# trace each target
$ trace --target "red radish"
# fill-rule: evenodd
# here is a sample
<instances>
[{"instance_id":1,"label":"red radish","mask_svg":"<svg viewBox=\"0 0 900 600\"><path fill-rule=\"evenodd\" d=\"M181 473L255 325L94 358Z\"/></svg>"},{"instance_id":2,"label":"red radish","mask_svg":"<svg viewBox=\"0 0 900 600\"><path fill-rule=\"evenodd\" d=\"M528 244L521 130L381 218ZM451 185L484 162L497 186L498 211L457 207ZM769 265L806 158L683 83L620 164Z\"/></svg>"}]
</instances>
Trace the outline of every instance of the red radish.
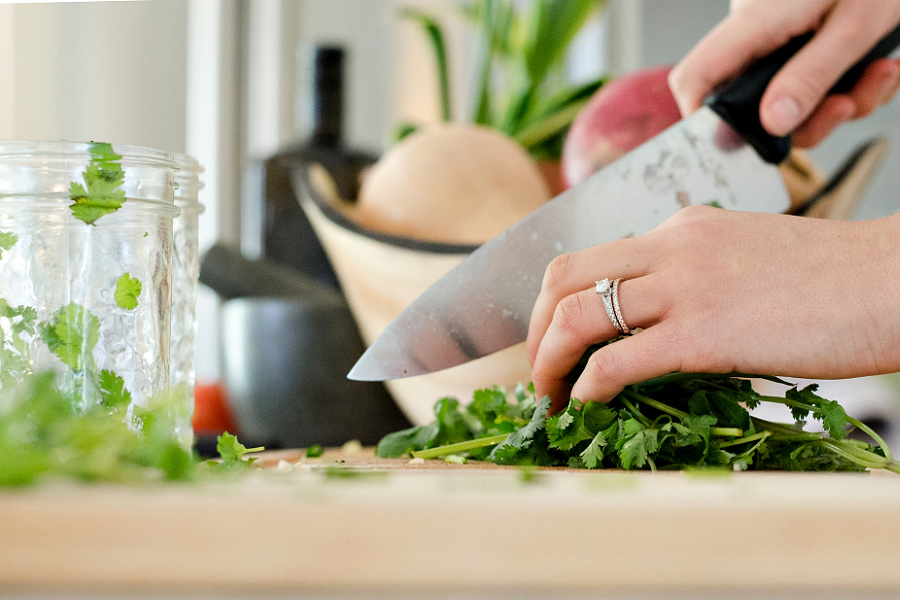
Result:
<instances>
[{"instance_id":1,"label":"red radish","mask_svg":"<svg viewBox=\"0 0 900 600\"><path fill-rule=\"evenodd\" d=\"M639 70L617 78L600 88L575 119L567 135L564 146L562 160L565 184L569 187L580 182L604 166L609 164L678 121L682 117L666 80L672 66L662 66Z\"/></svg>"}]
</instances>

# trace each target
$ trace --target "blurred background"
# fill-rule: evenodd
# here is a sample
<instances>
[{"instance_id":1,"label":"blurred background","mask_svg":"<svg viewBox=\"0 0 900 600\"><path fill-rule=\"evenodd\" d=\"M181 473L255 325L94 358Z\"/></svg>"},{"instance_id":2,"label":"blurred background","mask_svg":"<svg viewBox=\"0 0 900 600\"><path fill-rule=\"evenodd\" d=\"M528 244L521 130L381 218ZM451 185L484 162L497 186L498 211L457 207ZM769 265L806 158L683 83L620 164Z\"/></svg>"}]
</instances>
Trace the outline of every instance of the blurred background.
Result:
<instances>
[{"instance_id":1,"label":"blurred background","mask_svg":"<svg viewBox=\"0 0 900 600\"><path fill-rule=\"evenodd\" d=\"M147 0L139 1L0 5L0 139L61 139L141 145L194 155L207 168L201 200L208 209L201 218L201 252L221 241L239 247L247 257L259 257L264 251L265 201L260 182L260 164L279 151L309 136L313 117L313 59L315 47L325 45L344 49L343 135L347 145L378 155L388 147L398 123L426 123L439 120L435 65L420 26L399 16L401 8L420 7L436 15L457 13L460 2L446 0ZM676 63L728 10L728 0L609 0L574 40L559 77L571 82L586 81L604 74L614 76L647 66ZM833 172L859 144L874 136L886 136L891 144L887 158L859 204L853 218L866 219L891 214L898 208L896 174L900 169L900 101L895 101L872 117L845 126L810 154L827 175ZM196 361L198 383L215 382L222 378L220 300L211 290L202 289L198 307L199 325ZM456 120L471 113L474 39L460 19L447 19L446 31ZM899 405L891 378L879 378L875 383L850 386L872 412L891 416Z\"/></svg>"}]
</instances>

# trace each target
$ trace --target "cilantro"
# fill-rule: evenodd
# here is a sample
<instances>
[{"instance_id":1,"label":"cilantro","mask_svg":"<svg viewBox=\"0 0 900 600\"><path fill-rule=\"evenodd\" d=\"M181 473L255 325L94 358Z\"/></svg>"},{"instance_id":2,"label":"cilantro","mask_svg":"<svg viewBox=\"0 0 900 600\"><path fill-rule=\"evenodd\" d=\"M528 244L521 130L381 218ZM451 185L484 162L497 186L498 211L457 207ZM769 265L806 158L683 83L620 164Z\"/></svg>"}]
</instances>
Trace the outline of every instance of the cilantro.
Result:
<instances>
[{"instance_id":1,"label":"cilantro","mask_svg":"<svg viewBox=\"0 0 900 600\"><path fill-rule=\"evenodd\" d=\"M100 403L109 408L120 409L126 409L131 403L132 398L130 393L125 386L124 380L118 375L112 371L108 370L101 370L99 377L99 383L101 395Z\"/></svg>"},{"instance_id":2,"label":"cilantro","mask_svg":"<svg viewBox=\"0 0 900 600\"><path fill-rule=\"evenodd\" d=\"M118 278L114 295L116 304L121 308L127 310L134 310L138 305L138 297L141 293L142 289L142 284L138 279L131 277L129 273L124 273Z\"/></svg>"},{"instance_id":3,"label":"cilantro","mask_svg":"<svg viewBox=\"0 0 900 600\"><path fill-rule=\"evenodd\" d=\"M94 365L92 354L94 348L99 340L100 324L99 319L82 306L76 303L70 303L55 312L47 322L41 323L39 327L41 338L53 353L57 355L62 362L68 366L77 374L82 374Z\"/></svg>"},{"instance_id":4,"label":"cilantro","mask_svg":"<svg viewBox=\"0 0 900 600\"><path fill-rule=\"evenodd\" d=\"M623 423L624 435L615 445L623 468L627 470L634 467L639 468L646 464L650 456L657 452L659 448L658 435L659 429L645 427L636 419L629 419Z\"/></svg>"},{"instance_id":5,"label":"cilantro","mask_svg":"<svg viewBox=\"0 0 900 600\"><path fill-rule=\"evenodd\" d=\"M518 388L513 396L498 388L477 391L468 407L446 397L435 405L435 422L387 435L378 443L377 454L383 457L411 454L422 459L455 456L517 466L568 466L573 468L766 470L843 471L883 468L900 473L900 463L894 461L889 449L873 430L847 415L839 403L817 396L813 385L799 390L776 377L762 377L788 387L785 397L762 396L753 390L747 375L674 373L627 387L608 404L584 403L572 398L565 409L548 418L549 398L535 402L533 386ZM764 402L779 403L790 407L800 419L810 415L822 422L826 432L805 432L800 424L771 423L751 416L747 409ZM877 447L847 438L850 426L859 428L877 443Z\"/></svg>"},{"instance_id":6,"label":"cilantro","mask_svg":"<svg viewBox=\"0 0 900 600\"><path fill-rule=\"evenodd\" d=\"M18 240L18 236L11 232L0 232L0 259L2 259L3 252L9 250L16 244Z\"/></svg>"},{"instance_id":7,"label":"cilantro","mask_svg":"<svg viewBox=\"0 0 900 600\"><path fill-rule=\"evenodd\" d=\"M30 373L32 369L30 354L30 340L36 334L37 320L37 314L34 308L23 306L12 306L4 299L0 298L0 367L0 388L8 382L13 382Z\"/></svg>"},{"instance_id":8,"label":"cilantro","mask_svg":"<svg viewBox=\"0 0 900 600\"><path fill-rule=\"evenodd\" d=\"M124 173L119 162L122 157L114 151L111 145L107 143L96 142L90 144L91 160L83 175L84 186L77 182L71 182L69 192L73 203L70 207L74 217L92 226L102 216L113 213L120 208L126 199L125 193L121 188L124 182Z\"/></svg>"},{"instance_id":9,"label":"cilantro","mask_svg":"<svg viewBox=\"0 0 900 600\"><path fill-rule=\"evenodd\" d=\"M190 453L178 444L171 432L171 427L159 420L157 426L146 427L142 430L130 427L123 418L125 410L98 404L76 411L67 395L58 387L54 373L41 373L26 376L0 390L0 486L25 485L35 483L45 476L63 477L86 481L138 482L158 479L187 480L193 476L193 459Z\"/></svg>"},{"instance_id":10,"label":"cilantro","mask_svg":"<svg viewBox=\"0 0 900 600\"><path fill-rule=\"evenodd\" d=\"M599 431L594 437L585 449L580 455L585 467L590 469L595 468L600 464L603 458L603 449L607 444L606 438L603 431Z\"/></svg>"},{"instance_id":11,"label":"cilantro","mask_svg":"<svg viewBox=\"0 0 900 600\"><path fill-rule=\"evenodd\" d=\"M306 450L305 455L306 458L317 458L323 456L325 451L321 445L316 444L311 446Z\"/></svg>"},{"instance_id":12,"label":"cilantro","mask_svg":"<svg viewBox=\"0 0 900 600\"><path fill-rule=\"evenodd\" d=\"M243 459L244 454L262 451L263 447L251 448L249 449L238 441L237 437L232 434L226 432L217 437L217 450L221 458L221 465L226 468L244 467L248 467L256 460L253 458Z\"/></svg>"}]
</instances>

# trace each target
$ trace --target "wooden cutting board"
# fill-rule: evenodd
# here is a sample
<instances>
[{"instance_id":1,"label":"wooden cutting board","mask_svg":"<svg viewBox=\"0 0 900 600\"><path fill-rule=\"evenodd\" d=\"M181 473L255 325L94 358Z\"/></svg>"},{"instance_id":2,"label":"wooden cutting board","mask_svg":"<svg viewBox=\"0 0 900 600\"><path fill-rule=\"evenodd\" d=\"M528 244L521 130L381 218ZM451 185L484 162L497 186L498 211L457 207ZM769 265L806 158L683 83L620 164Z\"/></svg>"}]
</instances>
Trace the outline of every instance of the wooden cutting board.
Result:
<instances>
[{"instance_id":1,"label":"wooden cutting board","mask_svg":"<svg viewBox=\"0 0 900 600\"><path fill-rule=\"evenodd\" d=\"M708 593L768 593L772 590L869 593L900 587L900 476L885 473L849 474L741 473L721 474L594 472L553 469L529 472L489 465L450 465L439 460L411 465L408 459L376 460L370 451L337 453L307 460L297 451L264 454L261 470L233 481L136 487L58 483L0 494L0 589L167 591L338 592L356 595L411 593L517 591L534 595L601 591L609 596L628 592L662 593L676 589Z\"/></svg>"}]
</instances>

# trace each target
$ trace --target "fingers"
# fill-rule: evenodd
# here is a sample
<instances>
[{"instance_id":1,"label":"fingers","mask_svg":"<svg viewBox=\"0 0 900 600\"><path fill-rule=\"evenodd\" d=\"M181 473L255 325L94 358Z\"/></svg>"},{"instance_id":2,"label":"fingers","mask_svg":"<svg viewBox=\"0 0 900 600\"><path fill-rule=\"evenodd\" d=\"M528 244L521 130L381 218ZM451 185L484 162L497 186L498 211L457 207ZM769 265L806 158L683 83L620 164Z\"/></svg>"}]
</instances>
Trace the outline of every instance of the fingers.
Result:
<instances>
[{"instance_id":1,"label":"fingers","mask_svg":"<svg viewBox=\"0 0 900 600\"><path fill-rule=\"evenodd\" d=\"M802 126L792 133L792 145L802 148L810 148L816 145L826 138L835 128L854 117L855 107L853 100L845 95L837 95L825 99L815 112Z\"/></svg>"},{"instance_id":2,"label":"fingers","mask_svg":"<svg viewBox=\"0 0 900 600\"><path fill-rule=\"evenodd\" d=\"M567 403L569 396L568 374L575 368L585 351L595 343L613 338L618 334L607 313L602 299L592 287L567 296L560 300L554 311L551 322L539 345L533 368L533 380L538 398L549 394L555 405ZM654 325L666 309L661 301L660 286L654 283L654 276L650 276L622 281L619 286L618 296L622 317L630 327L646 327Z\"/></svg>"},{"instance_id":3,"label":"fingers","mask_svg":"<svg viewBox=\"0 0 900 600\"><path fill-rule=\"evenodd\" d=\"M547 268L540 293L532 312L526 346L529 360L533 365L541 340L551 321L557 306L562 299L583 290L592 289L596 281L605 277L611 280L617 278L632 279L649 271L650 265L644 245L637 242L636 238L627 238L573 253L562 255L553 260Z\"/></svg>"},{"instance_id":4,"label":"fingers","mask_svg":"<svg viewBox=\"0 0 900 600\"><path fill-rule=\"evenodd\" d=\"M760 115L763 126L774 135L785 135L790 133L806 120L811 117L830 89L853 64L869 51L872 46L891 28L879 19L872 19L869 10L860 10L860 3L838 3L813 37L774 77L763 96L760 106ZM880 98L891 81L876 86L874 98ZM877 102L869 102L874 108Z\"/></svg>"},{"instance_id":5,"label":"fingers","mask_svg":"<svg viewBox=\"0 0 900 600\"><path fill-rule=\"evenodd\" d=\"M799 147L812 147L822 141L832 130L845 121L868 115L881 105L886 103L895 95L900 83L900 65L894 60L884 59L872 63L851 91L846 94L830 96L824 100L811 117L793 133L793 144Z\"/></svg>"},{"instance_id":6,"label":"fingers","mask_svg":"<svg viewBox=\"0 0 900 600\"><path fill-rule=\"evenodd\" d=\"M817 23L818 17L815 11L796 10L787 3L769 9L757 6L753 3L746 3L732 12L706 35L670 73L669 84L683 116L689 114L701 106L705 98L726 81L736 76L757 60L767 55L783 45L791 38L813 28Z\"/></svg>"},{"instance_id":7,"label":"fingers","mask_svg":"<svg viewBox=\"0 0 900 600\"><path fill-rule=\"evenodd\" d=\"M590 358L581 376L572 388L571 396L585 402L594 401L607 402L617 395L626 386L668 373L681 370L681 365L684 348L676 336L670 334L670 328L663 324L642 331L637 334L600 348Z\"/></svg>"}]
</instances>

